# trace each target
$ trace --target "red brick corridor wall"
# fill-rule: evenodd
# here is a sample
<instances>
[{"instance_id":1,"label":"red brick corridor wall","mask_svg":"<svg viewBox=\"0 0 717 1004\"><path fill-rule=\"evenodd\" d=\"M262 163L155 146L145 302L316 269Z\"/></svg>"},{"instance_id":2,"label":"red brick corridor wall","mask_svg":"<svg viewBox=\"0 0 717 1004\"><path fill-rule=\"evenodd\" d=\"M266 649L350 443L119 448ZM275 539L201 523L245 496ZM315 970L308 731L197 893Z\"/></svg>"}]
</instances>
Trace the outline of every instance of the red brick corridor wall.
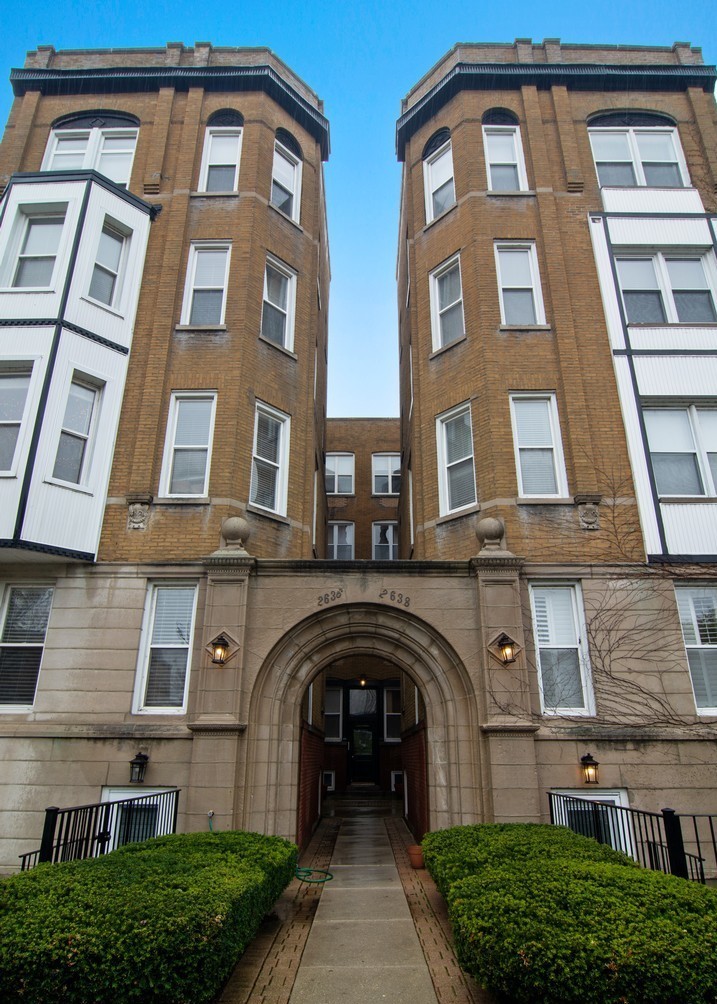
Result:
<instances>
[{"instance_id":1,"label":"red brick corridor wall","mask_svg":"<svg viewBox=\"0 0 717 1004\"><path fill-rule=\"evenodd\" d=\"M305 847L308 842L319 819L319 780L321 775L324 745L323 736L303 723L301 737L299 796L297 830L297 841L300 848Z\"/></svg>"},{"instance_id":2,"label":"red brick corridor wall","mask_svg":"<svg viewBox=\"0 0 717 1004\"><path fill-rule=\"evenodd\" d=\"M401 748L408 805L407 822L416 840L420 841L428 828L428 801L425 727L420 723L416 728L402 738Z\"/></svg>"}]
</instances>

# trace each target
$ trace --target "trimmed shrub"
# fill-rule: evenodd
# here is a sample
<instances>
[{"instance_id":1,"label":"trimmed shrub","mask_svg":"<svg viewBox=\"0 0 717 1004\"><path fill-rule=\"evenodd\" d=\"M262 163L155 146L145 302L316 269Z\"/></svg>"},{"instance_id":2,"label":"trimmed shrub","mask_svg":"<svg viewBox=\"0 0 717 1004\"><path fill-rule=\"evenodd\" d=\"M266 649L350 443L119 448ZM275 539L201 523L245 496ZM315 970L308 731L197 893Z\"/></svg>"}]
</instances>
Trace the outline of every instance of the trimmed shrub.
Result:
<instances>
[{"instance_id":1,"label":"trimmed shrub","mask_svg":"<svg viewBox=\"0 0 717 1004\"><path fill-rule=\"evenodd\" d=\"M282 839L238 832L221 832L165 837L126 847L101 858L39 867L0 883L0 1001L36 1004L104 1004L138 1001L162 1004L203 1004L213 1000L275 900L294 875L297 847Z\"/></svg>"},{"instance_id":2,"label":"trimmed shrub","mask_svg":"<svg viewBox=\"0 0 717 1004\"><path fill-rule=\"evenodd\" d=\"M558 859L532 863L528 870L503 863L455 883L449 894L449 909L460 964L486 988L519 1004L673 1004L712 1004L717 996L717 897L711 889L662 874L598 861Z\"/></svg>"},{"instance_id":3,"label":"trimmed shrub","mask_svg":"<svg viewBox=\"0 0 717 1004\"><path fill-rule=\"evenodd\" d=\"M494 866L501 862L513 863L518 867L523 863L529 869L533 870L536 861L559 858L592 860L639 867L631 858L591 839L574 833L565 827L529 823L525 824L480 824L456 827L427 834L422 841L426 866L445 899L453 883L466 876L480 873L488 865Z\"/></svg>"}]
</instances>

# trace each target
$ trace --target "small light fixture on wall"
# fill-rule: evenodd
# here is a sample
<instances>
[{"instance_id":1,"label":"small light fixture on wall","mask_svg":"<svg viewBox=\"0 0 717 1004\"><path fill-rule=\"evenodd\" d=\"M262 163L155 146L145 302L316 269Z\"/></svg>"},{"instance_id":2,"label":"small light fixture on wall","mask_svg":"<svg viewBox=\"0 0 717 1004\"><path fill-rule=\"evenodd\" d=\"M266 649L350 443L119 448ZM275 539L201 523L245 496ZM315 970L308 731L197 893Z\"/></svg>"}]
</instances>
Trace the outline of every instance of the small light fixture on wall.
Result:
<instances>
[{"instance_id":1,"label":"small light fixture on wall","mask_svg":"<svg viewBox=\"0 0 717 1004\"><path fill-rule=\"evenodd\" d=\"M146 753L138 752L133 759L129 761L130 767L130 783L143 783L146 769L149 757Z\"/></svg>"},{"instance_id":2,"label":"small light fixture on wall","mask_svg":"<svg viewBox=\"0 0 717 1004\"><path fill-rule=\"evenodd\" d=\"M211 642L212 654L212 663L221 666L225 664L230 645L228 639L222 634L221 634Z\"/></svg>"},{"instance_id":3,"label":"small light fixture on wall","mask_svg":"<svg viewBox=\"0 0 717 1004\"><path fill-rule=\"evenodd\" d=\"M508 665L516 662L516 644L513 639L509 637L506 633L503 633L496 639L495 644L499 651L503 664Z\"/></svg>"},{"instance_id":4,"label":"small light fixture on wall","mask_svg":"<svg viewBox=\"0 0 717 1004\"><path fill-rule=\"evenodd\" d=\"M583 780L585 784L598 784L598 773L599 763L589 752L580 758L581 768L583 776Z\"/></svg>"},{"instance_id":5,"label":"small light fixture on wall","mask_svg":"<svg viewBox=\"0 0 717 1004\"><path fill-rule=\"evenodd\" d=\"M362 676L359 681L361 687L365 687L367 682L365 677L363 676Z\"/></svg>"}]
</instances>

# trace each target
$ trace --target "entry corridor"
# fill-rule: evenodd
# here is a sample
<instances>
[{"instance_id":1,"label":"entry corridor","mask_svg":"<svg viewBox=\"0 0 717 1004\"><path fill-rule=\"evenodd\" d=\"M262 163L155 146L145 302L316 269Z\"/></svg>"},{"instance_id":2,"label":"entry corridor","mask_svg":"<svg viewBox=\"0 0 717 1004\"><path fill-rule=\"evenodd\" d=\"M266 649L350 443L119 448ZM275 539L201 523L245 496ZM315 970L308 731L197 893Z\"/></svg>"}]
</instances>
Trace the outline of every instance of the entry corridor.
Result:
<instances>
[{"instance_id":1,"label":"entry corridor","mask_svg":"<svg viewBox=\"0 0 717 1004\"><path fill-rule=\"evenodd\" d=\"M395 1004L437 1004L437 998L397 869L384 818L377 816L358 816L342 819L330 864L333 879L324 886L297 973L289 1004L359 1004L385 1000Z\"/></svg>"}]
</instances>

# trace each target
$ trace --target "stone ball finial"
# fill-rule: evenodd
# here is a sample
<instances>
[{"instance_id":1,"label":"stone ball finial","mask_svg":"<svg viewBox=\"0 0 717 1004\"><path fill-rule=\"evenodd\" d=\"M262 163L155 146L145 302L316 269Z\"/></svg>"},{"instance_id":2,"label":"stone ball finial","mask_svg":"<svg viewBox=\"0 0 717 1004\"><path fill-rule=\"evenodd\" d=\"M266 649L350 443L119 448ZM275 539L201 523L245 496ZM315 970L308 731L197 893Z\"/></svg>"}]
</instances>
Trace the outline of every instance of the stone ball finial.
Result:
<instances>
[{"instance_id":1,"label":"stone ball finial","mask_svg":"<svg viewBox=\"0 0 717 1004\"><path fill-rule=\"evenodd\" d=\"M240 550L244 550L245 545L251 534L251 529L247 520L242 517L232 516L223 520L221 527L221 533L226 543L226 547Z\"/></svg>"},{"instance_id":2,"label":"stone ball finial","mask_svg":"<svg viewBox=\"0 0 717 1004\"><path fill-rule=\"evenodd\" d=\"M502 550L501 544L505 531L505 525L503 519L496 517L484 517L478 523L476 529L476 535L481 546L481 551L491 551Z\"/></svg>"}]
</instances>

